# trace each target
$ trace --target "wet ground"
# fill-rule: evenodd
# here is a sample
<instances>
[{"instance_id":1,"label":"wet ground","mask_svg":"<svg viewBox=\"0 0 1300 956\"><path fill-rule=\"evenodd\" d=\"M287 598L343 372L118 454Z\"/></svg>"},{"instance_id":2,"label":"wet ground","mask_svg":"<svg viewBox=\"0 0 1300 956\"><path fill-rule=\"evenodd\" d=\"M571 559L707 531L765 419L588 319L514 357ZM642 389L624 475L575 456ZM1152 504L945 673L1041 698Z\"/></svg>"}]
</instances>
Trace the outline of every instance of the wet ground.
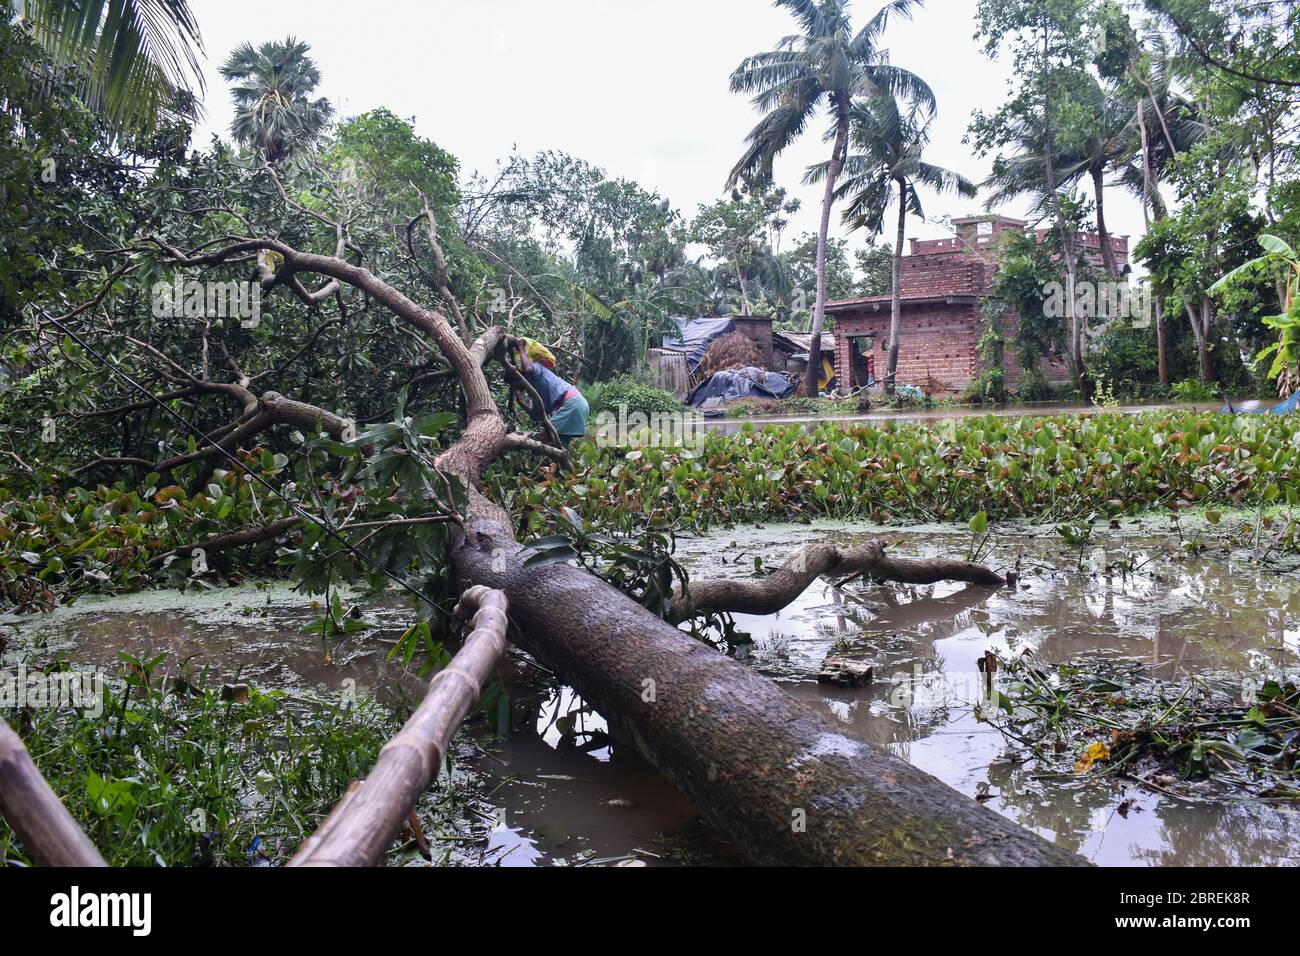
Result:
<instances>
[{"instance_id":1,"label":"wet ground","mask_svg":"<svg viewBox=\"0 0 1300 956\"><path fill-rule=\"evenodd\" d=\"M863 739L887 748L1014 820L1105 865L1282 865L1300 862L1300 815L1276 804L1182 802L1123 783L1037 779L1000 734L971 714L981 684L975 661L986 651L1033 652L1046 662L1106 658L1145 662L1157 676L1175 678L1205 672L1300 677L1300 577L1215 546L1194 557L1179 545L1197 533L1172 534L1166 519L1152 519L1097 534L1088 548L1068 547L1051 528L1012 527L997 534L988 564L1021 567L1022 581L1015 591L947 585L916 587L855 584L839 590L818 582L782 613L769 618L738 616L738 624L755 637L745 656L756 667ZM510 670L513 735L498 739L479 719L464 740L483 808L497 822L486 838L464 844L464 862L498 865L707 862L728 857L682 798L634 753L607 738L601 717L584 710L570 690L541 683L527 664L516 660ZM384 658L410 617L397 598L366 604L374 629L329 643L298 632L315 614L286 586L162 592L82 602L44 617L0 618L0 633L9 638L2 665L64 658L83 666L115 667L121 650L141 657L165 652L216 682L239 679L266 686L338 691L371 690L388 699L419 699L425 682ZM752 575L755 556L774 567L805 541L826 538L846 544L884 533L898 556L964 555L971 534L948 526L897 531L844 525L745 529L679 543L679 557L696 577ZM815 683L821 662L831 651L872 663L877 680L861 690L840 690Z\"/></svg>"},{"instance_id":2,"label":"wet ground","mask_svg":"<svg viewBox=\"0 0 1300 956\"><path fill-rule=\"evenodd\" d=\"M694 858L716 859L715 841L707 832L678 845L674 835L698 828L694 809L630 748L613 746L603 735L604 723L598 715L579 713L583 703L568 689L537 680L535 669L521 659L513 659L503 676L509 689L514 733L503 737L479 717L459 736L457 753L472 764L467 780L458 775L458 785L476 792L475 813L462 833L441 835L456 842L456 860L467 864L512 865L620 863L626 861L665 863ZM49 615L0 617L0 671L67 660L79 671L102 669L109 676L119 671L123 652L143 661L167 654L160 671L176 674L181 668L210 685L236 682L329 695L373 694L390 704L419 703L427 683L415 669L387 660L389 652L412 619L407 603L396 596L361 602L371 629L337 640L299 633L320 614L286 584L186 591L157 591L111 598L87 598Z\"/></svg>"}]
</instances>

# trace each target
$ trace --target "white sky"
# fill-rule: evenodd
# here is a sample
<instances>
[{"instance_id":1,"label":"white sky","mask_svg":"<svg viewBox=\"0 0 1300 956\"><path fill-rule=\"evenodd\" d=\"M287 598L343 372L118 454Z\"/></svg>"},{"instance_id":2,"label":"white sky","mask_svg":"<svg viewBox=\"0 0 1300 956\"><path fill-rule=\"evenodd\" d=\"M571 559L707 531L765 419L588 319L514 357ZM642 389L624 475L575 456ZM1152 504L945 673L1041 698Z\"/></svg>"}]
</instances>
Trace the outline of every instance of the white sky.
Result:
<instances>
[{"instance_id":1,"label":"white sky","mask_svg":"<svg viewBox=\"0 0 1300 956\"><path fill-rule=\"evenodd\" d=\"M194 141L201 146L214 131L225 137L232 113L227 88L216 69L235 45L294 36L309 43L324 79L319 90L344 117L382 106L416 121L417 131L456 155L464 171L489 170L516 145L525 155L547 148L563 150L659 192L687 214L716 198L757 117L746 98L728 93L728 76L745 56L769 48L796 27L792 17L763 0L384 0L380 2L192 0L207 52L206 122ZM1008 94L1010 65L986 60L973 39L975 0L930 0L912 22L894 21L885 34L892 62L919 73L935 90L939 108L928 159L980 181L990 168L961 142L974 110L994 110ZM823 121L777 161L776 180L804 203L786 236L816 229L821 190L800 185L805 166L824 158ZM929 222L910 221L908 237L933 238L948 233L939 218L983 211L983 200L922 196ZM1114 235L1141 235L1140 204L1117 188L1107 189L1107 222ZM853 7L857 25L877 10L883 0L857 0ZM865 236L851 235L851 249L864 244ZM1020 216L1021 208L1005 207L1001 213Z\"/></svg>"}]
</instances>

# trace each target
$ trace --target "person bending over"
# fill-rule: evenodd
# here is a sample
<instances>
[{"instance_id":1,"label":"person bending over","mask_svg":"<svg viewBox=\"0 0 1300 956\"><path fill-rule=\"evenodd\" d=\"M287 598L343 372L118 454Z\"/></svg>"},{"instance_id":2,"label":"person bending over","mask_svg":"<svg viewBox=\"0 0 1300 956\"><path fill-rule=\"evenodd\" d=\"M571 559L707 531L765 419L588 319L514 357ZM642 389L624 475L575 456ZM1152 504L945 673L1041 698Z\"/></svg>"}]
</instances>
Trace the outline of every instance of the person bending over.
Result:
<instances>
[{"instance_id":1,"label":"person bending over","mask_svg":"<svg viewBox=\"0 0 1300 956\"><path fill-rule=\"evenodd\" d=\"M540 423L544 412L567 449L573 439L585 436L589 414L588 402L577 387L561 378L544 365L529 357L526 341L521 339L517 343L520 370L536 391L544 406L540 412L532 401L525 403L531 417Z\"/></svg>"}]
</instances>

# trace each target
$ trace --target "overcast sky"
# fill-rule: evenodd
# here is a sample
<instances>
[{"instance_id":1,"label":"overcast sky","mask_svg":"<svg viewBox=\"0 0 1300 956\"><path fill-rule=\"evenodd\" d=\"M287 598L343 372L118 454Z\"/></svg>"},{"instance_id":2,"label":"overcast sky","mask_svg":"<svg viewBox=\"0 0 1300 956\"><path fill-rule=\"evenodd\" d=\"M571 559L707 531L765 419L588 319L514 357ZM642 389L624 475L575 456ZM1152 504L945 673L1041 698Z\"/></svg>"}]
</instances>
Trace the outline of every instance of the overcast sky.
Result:
<instances>
[{"instance_id":1,"label":"overcast sky","mask_svg":"<svg viewBox=\"0 0 1300 956\"><path fill-rule=\"evenodd\" d=\"M417 131L456 155L465 171L489 170L516 145L525 154L548 148L563 150L661 193L688 214L720 196L723 183L757 117L746 98L728 93L728 75L746 55L770 48L796 27L792 17L765 0L374 0L368 3L295 0L192 0L207 51L206 119L198 143L227 132L233 108L217 68L235 45L294 36L309 43L324 78L319 91L346 117L382 106L415 120ZM894 21L884 37L893 62L916 72L930 83L939 102L929 159L978 181L988 173L990 161L976 158L961 141L974 110L994 110L1008 94L1009 64L985 60L973 38L976 0L930 0L912 21ZM800 185L804 169L829 151L822 139L823 121L777 161L776 179L804 203L788 234L816 230L820 190ZM940 217L983 212L982 199L925 196L926 223L911 220L908 237L933 238L947 233ZM1107 222L1115 235L1142 233L1141 207L1117 188L1107 194ZM883 0L859 0L853 6L856 25L875 12ZM866 242L859 232L850 237L853 248ZM1019 216L1024 210L1010 206L1001 212Z\"/></svg>"}]
</instances>

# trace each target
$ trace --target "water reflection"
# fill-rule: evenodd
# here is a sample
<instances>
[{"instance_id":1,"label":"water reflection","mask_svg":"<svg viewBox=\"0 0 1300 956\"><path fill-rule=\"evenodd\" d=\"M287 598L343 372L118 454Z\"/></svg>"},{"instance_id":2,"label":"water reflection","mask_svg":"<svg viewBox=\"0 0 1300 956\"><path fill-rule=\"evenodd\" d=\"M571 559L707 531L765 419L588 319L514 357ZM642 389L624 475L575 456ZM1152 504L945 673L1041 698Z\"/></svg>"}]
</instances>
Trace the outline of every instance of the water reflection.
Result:
<instances>
[{"instance_id":1,"label":"water reflection","mask_svg":"<svg viewBox=\"0 0 1300 956\"><path fill-rule=\"evenodd\" d=\"M916 586L850 584L842 592L820 581L774 619L739 615L736 621L756 639L750 655L755 665L860 738L890 750L1015 820L1099 863L1121 865L1271 865L1297 862L1300 824L1292 807L1257 803L1183 803L1120 781L1041 779L999 732L974 720L972 708L983 686L978 664L985 651L1032 652L1047 663L1100 658L1144 661L1157 677L1176 678L1208 671L1294 677L1300 669L1300 581L1222 549L1189 557L1176 535L1124 532L1097 535L1088 549L1068 548L1050 529L1002 537L989 562L1007 569L1019 563L1023 576L1016 590L949 585ZM762 529L684 543L679 554L695 576L736 575L758 555L772 567L805 541L826 538L849 545L870 535L841 528ZM893 554L918 557L964 555L970 536L936 528L894 536ZM877 680L866 688L848 690L818 685L813 678L830 650L872 663Z\"/></svg>"},{"instance_id":2,"label":"water reflection","mask_svg":"<svg viewBox=\"0 0 1300 956\"><path fill-rule=\"evenodd\" d=\"M285 587L242 587L182 595L164 591L107 599L90 599L46 616L0 617L0 635L7 636L0 669L22 662L34 666L58 660L117 673L121 651L145 660L166 653L162 669L174 675L182 668L214 685L239 680L267 688L311 690L322 695L370 692L394 705L419 702L428 683L416 670L388 660L389 652L411 620L408 605L397 596L366 602L364 617L373 628L335 641L300 633L316 614L302 597ZM530 866L637 858L652 864L673 862L663 844L694 820L694 809L630 747L614 744L606 735L604 722L567 688L539 688L526 665L515 659L501 673L509 689L511 735L501 738L479 718L458 736L458 757L473 767L475 821L472 838L458 839L457 859L471 865ZM716 853L706 836L688 847L695 858L715 859Z\"/></svg>"}]
</instances>

